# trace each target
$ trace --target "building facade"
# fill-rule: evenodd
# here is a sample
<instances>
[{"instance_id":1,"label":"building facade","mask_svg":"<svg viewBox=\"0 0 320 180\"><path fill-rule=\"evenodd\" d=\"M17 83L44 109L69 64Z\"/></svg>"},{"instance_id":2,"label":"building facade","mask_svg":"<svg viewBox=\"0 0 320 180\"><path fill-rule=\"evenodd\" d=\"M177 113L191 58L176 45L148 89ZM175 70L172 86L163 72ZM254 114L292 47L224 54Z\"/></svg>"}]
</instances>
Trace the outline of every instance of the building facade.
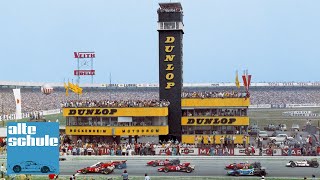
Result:
<instances>
[{"instance_id":1,"label":"building facade","mask_svg":"<svg viewBox=\"0 0 320 180\"><path fill-rule=\"evenodd\" d=\"M182 142L188 144L194 144L198 143L209 144L219 144L224 143L225 139L229 139L231 141L235 144L242 144L244 135L246 135L249 123L249 118L247 113L249 104L250 104L250 99L246 98L225 98L182 98L182 116L181 120L182 132ZM248 144L249 139L246 137L246 141Z\"/></svg>"},{"instance_id":2,"label":"building facade","mask_svg":"<svg viewBox=\"0 0 320 180\"><path fill-rule=\"evenodd\" d=\"M120 142L120 137L129 137L129 142L138 141L138 137L143 137L164 135L168 134L168 107L134 107L114 108L110 108L92 107L88 108L82 107L84 108L63 108L63 114L66 118L66 134L72 136L72 140L76 140L80 139L83 141L89 140L91 142Z\"/></svg>"}]
</instances>

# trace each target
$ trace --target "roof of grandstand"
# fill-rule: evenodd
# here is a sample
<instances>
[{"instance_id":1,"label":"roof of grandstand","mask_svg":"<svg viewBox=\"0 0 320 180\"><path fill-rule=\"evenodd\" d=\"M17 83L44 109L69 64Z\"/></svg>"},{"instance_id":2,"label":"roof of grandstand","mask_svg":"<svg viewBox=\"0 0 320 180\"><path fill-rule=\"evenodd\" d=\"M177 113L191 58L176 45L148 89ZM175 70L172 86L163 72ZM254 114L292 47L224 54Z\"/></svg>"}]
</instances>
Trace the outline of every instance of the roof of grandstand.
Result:
<instances>
[{"instance_id":1,"label":"roof of grandstand","mask_svg":"<svg viewBox=\"0 0 320 180\"><path fill-rule=\"evenodd\" d=\"M320 86L320 82L256 82L258 83L252 82L250 86L253 87L311 87ZM81 87L88 88L92 87L95 88L116 87L120 88L125 87L129 88L130 87L159 87L159 84L152 83L134 84L116 84L98 83L90 84L92 83L87 83L85 84L80 84ZM28 87L40 87L44 85L44 84L48 84L52 86L53 87L64 87L64 83L56 83L34 82L22 82L4 81L0 81L0 86L7 86ZM184 82L183 87L235 87L235 83L233 82L223 82L221 83L185 83Z\"/></svg>"}]
</instances>

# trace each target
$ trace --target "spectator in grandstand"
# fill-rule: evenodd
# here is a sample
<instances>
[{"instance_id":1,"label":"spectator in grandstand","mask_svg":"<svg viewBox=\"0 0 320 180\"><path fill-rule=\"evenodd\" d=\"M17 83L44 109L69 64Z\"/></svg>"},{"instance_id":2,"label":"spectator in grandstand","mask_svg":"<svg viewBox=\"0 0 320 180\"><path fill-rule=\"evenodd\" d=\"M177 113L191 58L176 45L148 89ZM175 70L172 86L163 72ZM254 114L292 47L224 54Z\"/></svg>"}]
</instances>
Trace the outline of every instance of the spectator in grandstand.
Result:
<instances>
[{"instance_id":1,"label":"spectator in grandstand","mask_svg":"<svg viewBox=\"0 0 320 180\"><path fill-rule=\"evenodd\" d=\"M96 105L104 107L105 106L133 107L146 106L169 106L165 103L160 103L158 89L115 89L111 91L108 89L84 89L83 93L80 97L81 102L76 103L79 99L76 94L70 93L68 97L66 97L64 88L55 88L55 91L49 95L42 94L40 88L21 88L23 117L28 117L30 113L39 112L46 110L58 109L66 106L66 102L71 103L71 106L89 106ZM253 87L250 91L251 104L268 104L275 105L275 107L284 107L285 104L320 104L320 95L318 87ZM218 87L214 87L212 88L195 88L191 89L185 88L182 94L182 98L216 98L239 97L245 97L247 94L234 91L234 88L224 87L223 91ZM6 119L13 118L11 115L15 113L15 101L11 88L0 88L0 92L1 102L3 103L4 111L3 117ZM105 99L105 101L101 101L101 99ZM156 101L152 101L152 99L156 99ZM191 114L187 114L188 117ZM97 104L93 103L100 102Z\"/></svg>"}]
</instances>

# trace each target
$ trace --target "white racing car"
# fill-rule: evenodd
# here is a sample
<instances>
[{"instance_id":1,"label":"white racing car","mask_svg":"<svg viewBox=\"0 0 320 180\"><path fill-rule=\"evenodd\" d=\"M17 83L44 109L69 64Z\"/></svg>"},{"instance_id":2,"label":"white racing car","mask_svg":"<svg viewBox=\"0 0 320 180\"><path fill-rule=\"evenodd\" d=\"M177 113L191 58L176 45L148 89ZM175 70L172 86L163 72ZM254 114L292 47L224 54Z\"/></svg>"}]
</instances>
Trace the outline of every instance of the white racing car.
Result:
<instances>
[{"instance_id":1,"label":"white racing car","mask_svg":"<svg viewBox=\"0 0 320 180\"><path fill-rule=\"evenodd\" d=\"M319 163L318 163L317 159L312 159L310 160L294 161L288 161L290 162L285 165L288 167L293 167L291 168L298 167L312 167L317 168L319 167Z\"/></svg>"}]
</instances>

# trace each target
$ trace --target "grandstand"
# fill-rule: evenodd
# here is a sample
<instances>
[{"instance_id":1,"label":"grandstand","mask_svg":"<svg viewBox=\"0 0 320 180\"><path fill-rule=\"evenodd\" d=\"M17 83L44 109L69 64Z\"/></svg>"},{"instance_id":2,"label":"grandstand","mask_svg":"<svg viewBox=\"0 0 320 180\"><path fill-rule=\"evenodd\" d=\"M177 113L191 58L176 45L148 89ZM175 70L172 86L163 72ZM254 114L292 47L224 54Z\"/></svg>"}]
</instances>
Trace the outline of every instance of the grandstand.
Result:
<instances>
[{"instance_id":1,"label":"grandstand","mask_svg":"<svg viewBox=\"0 0 320 180\"><path fill-rule=\"evenodd\" d=\"M29 112L62 108L60 104L68 100L74 100L78 98L78 96L71 93L67 98L65 95L65 91L63 87L63 83L42 83L20 82L0 82L0 96L4 114L13 114L15 111L15 104L12 89L15 88L21 88L22 102L22 112ZM252 105L268 105L276 107L285 107L285 105L294 104L311 104L316 105L320 104L320 82L289 83L252 83L250 91L251 98L250 99ZM158 84L82 84L84 92L80 99L101 100L105 99L112 100L138 100L159 99L159 88ZM192 84L184 84L183 89L184 91L201 92L205 91L216 92L223 92L238 91L234 83L198 83ZM49 84L54 88L54 92L48 96L41 93L40 89L43 84Z\"/></svg>"}]
</instances>

